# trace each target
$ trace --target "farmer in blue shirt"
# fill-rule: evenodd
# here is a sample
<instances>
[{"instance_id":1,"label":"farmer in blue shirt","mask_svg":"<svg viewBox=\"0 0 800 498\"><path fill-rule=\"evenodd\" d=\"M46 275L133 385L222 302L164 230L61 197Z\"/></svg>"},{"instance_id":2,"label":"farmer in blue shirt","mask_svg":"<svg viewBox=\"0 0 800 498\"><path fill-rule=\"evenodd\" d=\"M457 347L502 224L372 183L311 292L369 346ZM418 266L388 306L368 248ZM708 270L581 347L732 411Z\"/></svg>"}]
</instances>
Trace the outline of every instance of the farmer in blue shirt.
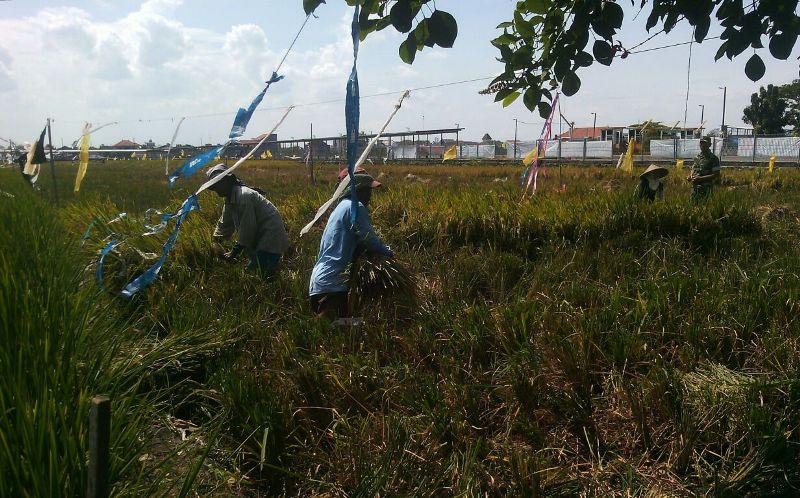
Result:
<instances>
[{"instance_id":1,"label":"farmer in blue shirt","mask_svg":"<svg viewBox=\"0 0 800 498\"><path fill-rule=\"evenodd\" d=\"M354 208L349 188L344 192L330 216L322 236L318 258L311 275L309 293L312 310L320 316L324 316L332 320L349 316L348 305L348 278L347 271L357 254L364 251L393 258L393 252L380 238L373 229L367 209L374 188L378 188L381 184L365 173L360 173L353 176L358 197L357 214L355 225L351 225L351 212Z\"/></svg>"}]
</instances>

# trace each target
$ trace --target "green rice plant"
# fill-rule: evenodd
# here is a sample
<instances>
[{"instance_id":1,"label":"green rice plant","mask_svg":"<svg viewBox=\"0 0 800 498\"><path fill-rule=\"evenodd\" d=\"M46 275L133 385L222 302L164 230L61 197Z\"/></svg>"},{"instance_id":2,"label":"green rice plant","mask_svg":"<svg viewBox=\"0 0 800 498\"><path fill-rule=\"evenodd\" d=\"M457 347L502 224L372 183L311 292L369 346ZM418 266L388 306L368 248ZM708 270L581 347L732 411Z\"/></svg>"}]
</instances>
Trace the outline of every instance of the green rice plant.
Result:
<instances>
[{"instance_id":1,"label":"green rice plant","mask_svg":"<svg viewBox=\"0 0 800 498\"><path fill-rule=\"evenodd\" d=\"M351 309L373 315L377 317L384 315L397 320L408 320L416 310L418 290L415 276L406 264L395 258L385 258L367 253L355 260L349 271L350 275L349 294L348 298Z\"/></svg>"}]
</instances>

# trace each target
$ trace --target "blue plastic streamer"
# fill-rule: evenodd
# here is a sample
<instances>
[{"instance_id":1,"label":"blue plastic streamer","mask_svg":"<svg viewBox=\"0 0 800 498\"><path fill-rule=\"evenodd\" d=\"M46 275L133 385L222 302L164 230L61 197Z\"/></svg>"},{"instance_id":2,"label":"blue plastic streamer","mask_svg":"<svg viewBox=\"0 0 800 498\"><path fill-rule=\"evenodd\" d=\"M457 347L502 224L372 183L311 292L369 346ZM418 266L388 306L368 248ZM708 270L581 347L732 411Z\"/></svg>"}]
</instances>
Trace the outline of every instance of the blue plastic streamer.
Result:
<instances>
[{"instance_id":1,"label":"blue plastic streamer","mask_svg":"<svg viewBox=\"0 0 800 498\"><path fill-rule=\"evenodd\" d=\"M99 261L97 267L95 275L98 286L101 290L104 288L103 282L104 276L104 260L107 255L117 246L122 242L117 240L112 240L102 249Z\"/></svg>"},{"instance_id":2,"label":"blue plastic streamer","mask_svg":"<svg viewBox=\"0 0 800 498\"><path fill-rule=\"evenodd\" d=\"M359 3L356 1L351 28L351 33L353 45L354 63L347 83L345 107L347 141L348 174L350 178L352 206L358 207L358 201L354 176L354 171L358 156L359 121L360 117L360 100L357 64L359 45ZM355 225L358 209L354 207L351 211L350 224Z\"/></svg>"},{"instance_id":3,"label":"blue plastic streamer","mask_svg":"<svg viewBox=\"0 0 800 498\"><path fill-rule=\"evenodd\" d=\"M181 166L168 176L169 186L173 186L176 181L179 177L186 179L198 170L202 168L219 155L226 146L227 143L210 150L194 156L186 161Z\"/></svg>"},{"instance_id":4,"label":"blue plastic streamer","mask_svg":"<svg viewBox=\"0 0 800 498\"><path fill-rule=\"evenodd\" d=\"M247 109L239 108L229 135L229 139L235 139L241 137L244 133L249 122L254 112L263 99L271 84L279 81L283 79L283 76L279 76L276 72L273 72L271 78L267 81L264 89L256 96Z\"/></svg>"},{"instance_id":5,"label":"blue plastic streamer","mask_svg":"<svg viewBox=\"0 0 800 498\"><path fill-rule=\"evenodd\" d=\"M176 219L175 227L167 239L163 247L161 256L150 268L126 285L121 294L124 298L130 298L144 288L151 284L157 277L169 253L175 244L183 222L189 213L200 208L196 195L194 194L186 199L179 210L173 215L169 216L169 219Z\"/></svg>"}]
</instances>

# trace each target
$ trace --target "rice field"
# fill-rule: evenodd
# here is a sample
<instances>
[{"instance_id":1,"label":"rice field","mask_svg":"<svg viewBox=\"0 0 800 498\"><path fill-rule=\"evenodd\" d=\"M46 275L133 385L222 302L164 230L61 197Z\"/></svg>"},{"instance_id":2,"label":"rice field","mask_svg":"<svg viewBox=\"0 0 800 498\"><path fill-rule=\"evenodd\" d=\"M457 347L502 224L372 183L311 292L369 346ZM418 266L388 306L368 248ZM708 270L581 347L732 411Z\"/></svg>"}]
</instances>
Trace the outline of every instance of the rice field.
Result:
<instances>
[{"instance_id":1,"label":"rice field","mask_svg":"<svg viewBox=\"0 0 800 498\"><path fill-rule=\"evenodd\" d=\"M129 302L117 296L121 287L151 263L167 233L143 238L146 208L174 211L202 178L169 189L160 161L92 163L79 195L72 194L75 164L56 164L61 206L54 207L49 169L43 171L38 192L31 191L15 169L0 170L0 308L0 496L85 496L89 398L100 393L112 398L111 478L114 496L794 496L800 493L800 171L723 170L723 183L706 203L692 203L684 173L670 172L664 202L639 203L632 196L637 179L607 167L548 168L536 197L521 201L518 167L486 165L371 165L366 169L384 183L370 205L373 224L398 256L395 264L363 261L354 276L367 321L362 328L335 328L309 311L307 284L319 245L319 228L300 239L299 230L333 191L337 166L320 165L317 185L308 185L301 163L251 161L239 169L244 182L263 189L282 214L294 244L275 282L266 282L223 260L211 237L222 201L208 191L200 196L201 211L190 214L159 280ZM108 257L102 290L94 280L98 252L112 233L127 236L126 243Z\"/></svg>"}]
</instances>

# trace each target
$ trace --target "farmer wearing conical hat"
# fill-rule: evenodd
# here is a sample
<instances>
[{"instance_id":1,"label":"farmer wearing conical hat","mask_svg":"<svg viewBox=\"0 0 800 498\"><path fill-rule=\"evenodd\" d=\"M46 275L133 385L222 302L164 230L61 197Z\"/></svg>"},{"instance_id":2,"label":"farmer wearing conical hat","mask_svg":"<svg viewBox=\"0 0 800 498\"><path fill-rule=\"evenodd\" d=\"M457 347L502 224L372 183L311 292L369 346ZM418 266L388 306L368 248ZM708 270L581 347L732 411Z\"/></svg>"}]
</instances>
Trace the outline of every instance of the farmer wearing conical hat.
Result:
<instances>
[{"instance_id":1,"label":"farmer wearing conical hat","mask_svg":"<svg viewBox=\"0 0 800 498\"><path fill-rule=\"evenodd\" d=\"M686 180L691 182L693 186L692 199L695 200L703 199L709 195L713 187L714 182L720 178L720 163L719 158L710 150L710 141L707 137L703 137L700 141L700 153L695 157L691 173Z\"/></svg>"},{"instance_id":2,"label":"farmer wearing conical hat","mask_svg":"<svg viewBox=\"0 0 800 498\"><path fill-rule=\"evenodd\" d=\"M663 200L664 196L664 184L661 180L668 175L668 170L664 167L651 164L640 176L640 182L636 190L636 198L644 200L654 201L657 197Z\"/></svg>"},{"instance_id":3,"label":"farmer wearing conical hat","mask_svg":"<svg viewBox=\"0 0 800 498\"><path fill-rule=\"evenodd\" d=\"M309 297L312 310L320 316L333 320L350 316L348 308L348 286L347 270L360 250L393 258L393 252L374 231L367 209L372 195L372 190L382 185L365 172L353 175L358 201L354 206L349 188L344 191L335 202L335 207L328 220L322 236L318 258L313 268L309 286ZM351 226L351 211L357 210L356 222Z\"/></svg>"},{"instance_id":4,"label":"farmer wearing conical hat","mask_svg":"<svg viewBox=\"0 0 800 498\"><path fill-rule=\"evenodd\" d=\"M228 261L234 261L243 250L251 257L247 270L257 272L266 277L273 277L277 272L281 258L290 246L289 237L281 217L274 205L262 195L262 191L247 186L233 174L227 174L223 179L208 189L225 198L222 214L214 230L214 239L220 241L229 239L233 233L237 232L237 242L233 249L223 256ZM213 178L225 172L227 168L223 163L208 169L207 176Z\"/></svg>"}]
</instances>

